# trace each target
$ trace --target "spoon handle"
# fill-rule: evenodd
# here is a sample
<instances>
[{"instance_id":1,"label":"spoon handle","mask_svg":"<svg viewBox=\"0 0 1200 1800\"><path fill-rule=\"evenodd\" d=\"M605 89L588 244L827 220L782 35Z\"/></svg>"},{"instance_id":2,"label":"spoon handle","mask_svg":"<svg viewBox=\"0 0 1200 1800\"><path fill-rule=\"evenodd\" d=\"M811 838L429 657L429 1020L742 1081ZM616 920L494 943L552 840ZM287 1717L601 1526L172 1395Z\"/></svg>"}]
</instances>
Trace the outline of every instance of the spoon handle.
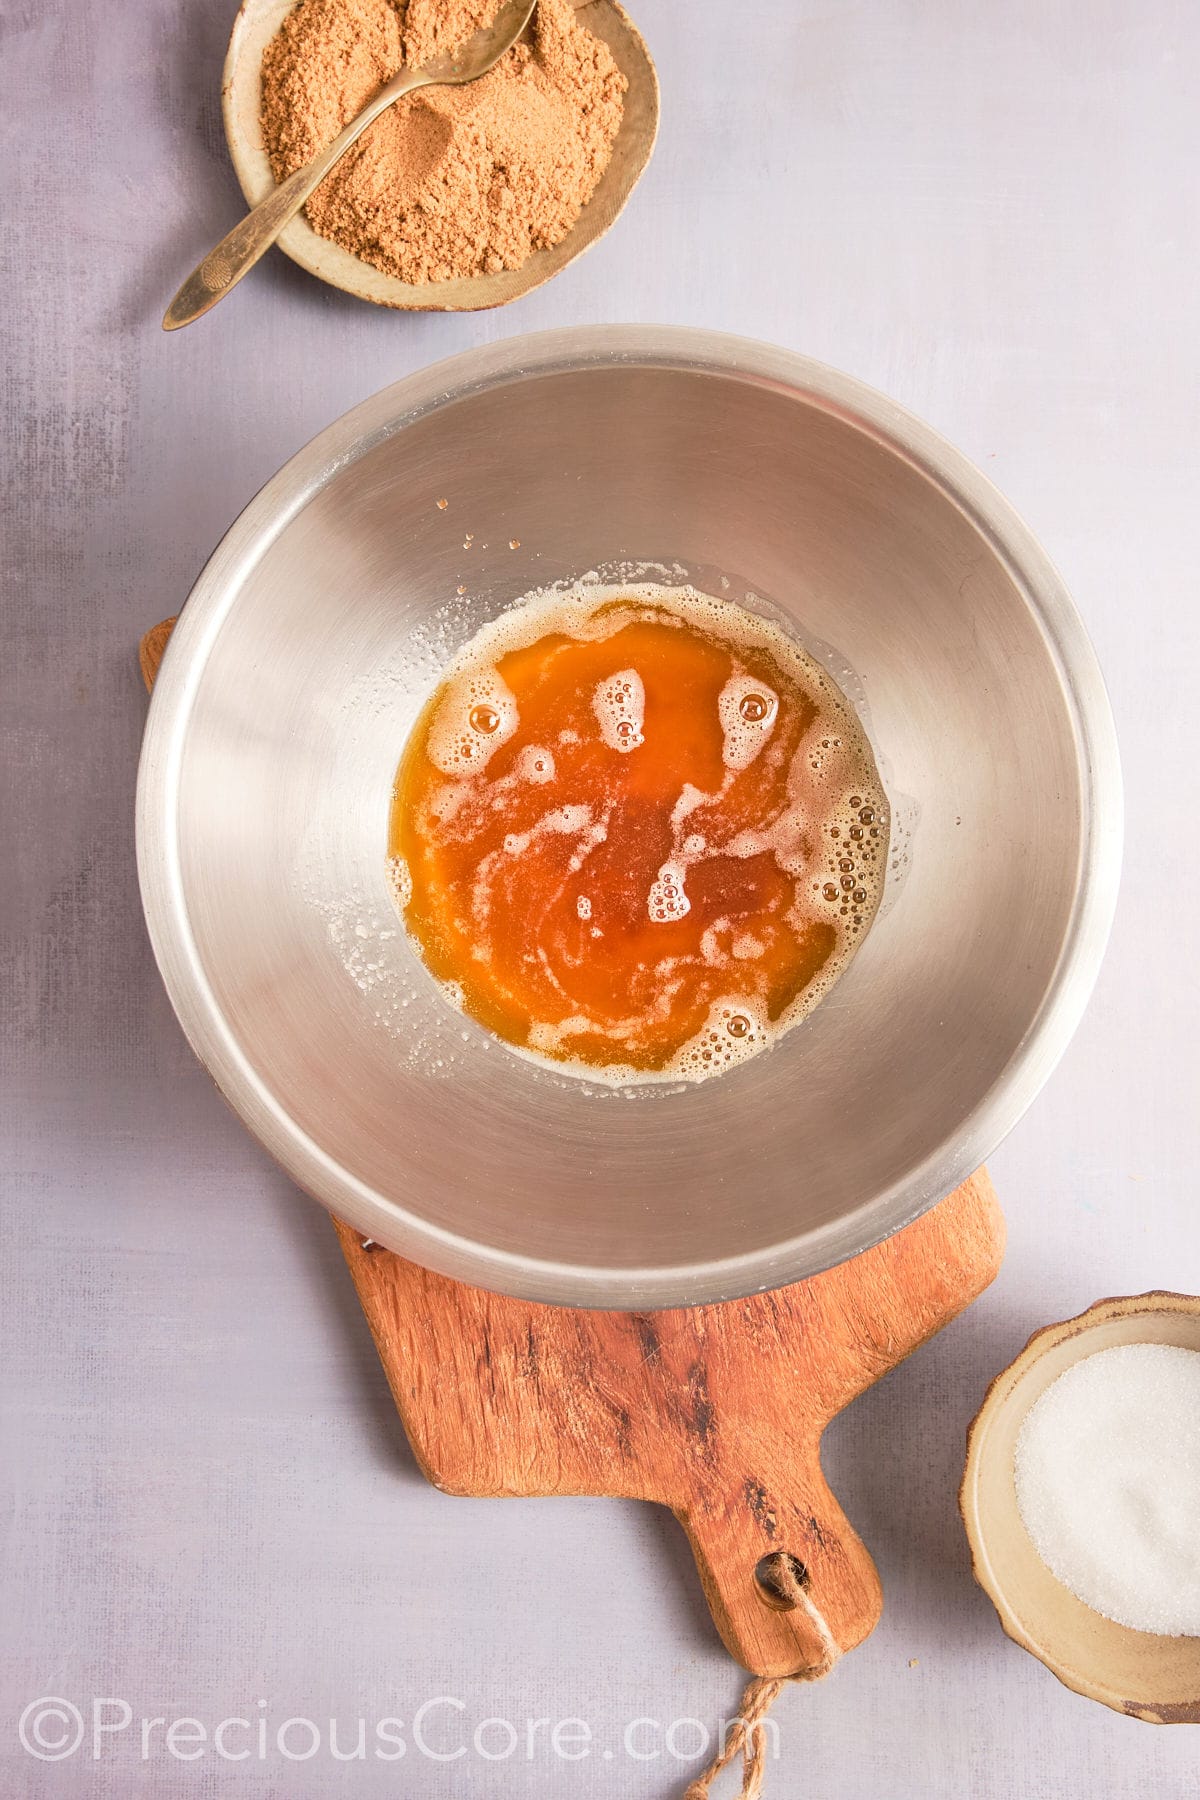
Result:
<instances>
[{"instance_id":1,"label":"spoon handle","mask_svg":"<svg viewBox=\"0 0 1200 1800\"><path fill-rule=\"evenodd\" d=\"M215 306L261 257L339 159L378 116L404 94L430 84L430 74L420 69L402 69L323 151L276 187L210 251L179 289L163 317L163 329L170 331L187 325Z\"/></svg>"}]
</instances>

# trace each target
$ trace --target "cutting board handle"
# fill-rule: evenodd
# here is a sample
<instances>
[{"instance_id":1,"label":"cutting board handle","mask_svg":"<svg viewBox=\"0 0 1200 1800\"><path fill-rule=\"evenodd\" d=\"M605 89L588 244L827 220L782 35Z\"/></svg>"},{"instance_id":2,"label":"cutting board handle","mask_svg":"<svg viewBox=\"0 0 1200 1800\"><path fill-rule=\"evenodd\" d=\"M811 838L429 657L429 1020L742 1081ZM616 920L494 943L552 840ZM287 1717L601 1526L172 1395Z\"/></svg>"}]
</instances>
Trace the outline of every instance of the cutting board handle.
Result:
<instances>
[{"instance_id":1,"label":"cutting board handle","mask_svg":"<svg viewBox=\"0 0 1200 1800\"><path fill-rule=\"evenodd\" d=\"M871 1631L881 1612L882 1594L875 1565L821 1475L814 1442L810 1461L803 1465L794 1456L788 1472L786 1500L770 1494L758 1480L742 1478L741 1492L719 1492L701 1480L697 1497L677 1514L689 1539L711 1613L727 1649L741 1665L763 1675L799 1674L826 1661L826 1644L810 1614L795 1608L773 1583L769 1561L782 1552L840 1650L850 1649Z\"/></svg>"}]
</instances>

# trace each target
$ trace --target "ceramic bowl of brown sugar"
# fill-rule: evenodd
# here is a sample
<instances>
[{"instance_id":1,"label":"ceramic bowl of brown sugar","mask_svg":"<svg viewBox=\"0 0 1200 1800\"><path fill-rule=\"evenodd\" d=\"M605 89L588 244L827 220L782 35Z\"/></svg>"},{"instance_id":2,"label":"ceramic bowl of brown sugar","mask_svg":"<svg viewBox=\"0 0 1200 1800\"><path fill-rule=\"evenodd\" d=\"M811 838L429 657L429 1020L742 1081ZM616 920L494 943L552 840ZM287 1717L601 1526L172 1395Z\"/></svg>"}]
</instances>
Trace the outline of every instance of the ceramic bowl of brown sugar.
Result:
<instances>
[{"instance_id":1,"label":"ceramic bowl of brown sugar","mask_svg":"<svg viewBox=\"0 0 1200 1800\"><path fill-rule=\"evenodd\" d=\"M494 308L515 301L552 278L608 231L624 208L651 155L658 128L659 90L654 66L641 35L616 0L588 0L574 8L575 21L596 39L595 62L616 71L624 83L619 126L598 153L595 145L546 148L549 160L539 179L544 193L553 194L566 164L608 160L577 216L561 236L563 218L535 234L557 239L530 250L516 266L478 267L469 273L454 272L458 258L443 255L432 279L420 265L438 265L439 253L410 255L403 227L387 244L363 245L364 255L349 249L355 231L337 229L337 214L326 198L326 209L342 242L317 231L305 210L292 219L276 241L291 260L323 281L363 300L404 311L470 311ZM223 75L223 117L230 155L248 205L257 205L275 186L277 171L264 122L264 60L286 21L297 16L297 0L243 0L231 37ZM395 215L416 196L416 212L427 218L445 200L452 219L458 197L471 188L452 167L457 153L445 116L473 102L445 100L456 90L432 88L423 91L426 170L408 170ZM380 43L363 40L362 22L381 16L389 32L394 30L388 7L348 0L344 19L337 18L326 1L322 9L333 32L333 53L364 71ZM301 116L287 136L305 147L302 162L318 150L320 121ZM351 208L372 197L362 189L371 171L365 162L343 178ZM366 158L384 155L383 139L370 140L387 125L387 114L362 139ZM326 191L360 152L356 145L324 184ZM290 91L312 93L310 72L301 69ZM479 133L470 122L464 134L464 155ZM423 0L427 13L435 16L439 0ZM357 111L369 95L365 89L350 110ZM471 97L479 82L456 93ZM279 156L279 129L273 147Z\"/></svg>"}]
</instances>

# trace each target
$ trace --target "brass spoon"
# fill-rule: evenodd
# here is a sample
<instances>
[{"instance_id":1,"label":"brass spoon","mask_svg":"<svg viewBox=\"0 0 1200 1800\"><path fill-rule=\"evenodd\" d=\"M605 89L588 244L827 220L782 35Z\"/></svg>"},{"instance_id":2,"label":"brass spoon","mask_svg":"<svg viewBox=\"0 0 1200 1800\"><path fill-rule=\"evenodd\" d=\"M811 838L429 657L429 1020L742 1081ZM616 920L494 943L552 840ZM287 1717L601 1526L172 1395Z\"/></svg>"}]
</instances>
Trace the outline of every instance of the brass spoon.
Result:
<instances>
[{"instance_id":1,"label":"brass spoon","mask_svg":"<svg viewBox=\"0 0 1200 1800\"><path fill-rule=\"evenodd\" d=\"M347 149L381 113L406 94L431 85L464 85L484 75L518 41L534 10L535 0L505 0L492 24L476 33L454 54L441 57L420 68L402 68L322 152L276 187L210 252L182 285L163 316L163 329L172 330L185 326L215 306L261 257Z\"/></svg>"}]
</instances>

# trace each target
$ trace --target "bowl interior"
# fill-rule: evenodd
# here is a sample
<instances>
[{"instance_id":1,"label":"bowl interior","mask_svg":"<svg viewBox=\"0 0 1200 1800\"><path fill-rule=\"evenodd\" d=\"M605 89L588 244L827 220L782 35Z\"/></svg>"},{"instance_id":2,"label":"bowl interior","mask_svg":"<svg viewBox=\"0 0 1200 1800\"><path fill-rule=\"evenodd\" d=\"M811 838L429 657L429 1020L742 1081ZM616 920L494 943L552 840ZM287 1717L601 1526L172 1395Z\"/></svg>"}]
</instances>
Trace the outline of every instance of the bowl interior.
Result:
<instances>
[{"instance_id":1,"label":"bowl interior","mask_svg":"<svg viewBox=\"0 0 1200 1800\"><path fill-rule=\"evenodd\" d=\"M542 285L605 234L619 216L651 156L658 128L659 92L654 66L642 37L617 0L587 0L576 10L583 24L607 45L628 83L623 117L609 165L574 227L556 246L535 252L520 269L441 282L408 284L373 267L314 231L302 210L279 235L278 245L290 258L313 275L360 298L400 310L478 311L506 304ZM222 94L226 139L237 176L249 206L257 205L275 185L261 125L261 68L263 53L297 0L243 0L232 34L224 70Z\"/></svg>"},{"instance_id":2,"label":"bowl interior","mask_svg":"<svg viewBox=\"0 0 1200 1800\"><path fill-rule=\"evenodd\" d=\"M563 334L474 354L380 395L323 435L261 495L210 563L172 640L151 708L138 831L148 918L168 987L195 1045L249 1124L309 1189L371 1235L447 1273L551 1300L663 1305L724 1297L815 1272L900 1227L971 1172L1027 1102L1065 1042L1101 952L1115 883L1117 781L1106 703L1078 622L1032 541L982 481L978 496L1004 524L1006 542L879 423L922 429L831 372L730 340L671 337L692 359L701 340L729 359L710 367L644 348L662 334ZM828 999L770 1053L700 1088L612 1090L535 1067L451 1010L411 950L387 892L384 857L390 788L405 736L446 658L488 618L532 588L599 569L614 560L663 581L690 579L779 619L824 659L861 707L896 814L888 890L868 939Z\"/></svg>"},{"instance_id":3,"label":"bowl interior","mask_svg":"<svg viewBox=\"0 0 1200 1800\"><path fill-rule=\"evenodd\" d=\"M1018 1511L1014 1469L1016 1441L1025 1416L1043 1391L1076 1360L1116 1345L1156 1342L1200 1351L1200 1301L1187 1296L1152 1294L1102 1303L1079 1318L1037 1334L1021 1357L996 1381L972 1430L961 1504L975 1559L977 1577L995 1603L1006 1632L1043 1661L1067 1685L1120 1711L1158 1722L1200 1722L1200 1637L1162 1637L1112 1622L1085 1605L1049 1571L1028 1536Z\"/></svg>"}]
</instances>

